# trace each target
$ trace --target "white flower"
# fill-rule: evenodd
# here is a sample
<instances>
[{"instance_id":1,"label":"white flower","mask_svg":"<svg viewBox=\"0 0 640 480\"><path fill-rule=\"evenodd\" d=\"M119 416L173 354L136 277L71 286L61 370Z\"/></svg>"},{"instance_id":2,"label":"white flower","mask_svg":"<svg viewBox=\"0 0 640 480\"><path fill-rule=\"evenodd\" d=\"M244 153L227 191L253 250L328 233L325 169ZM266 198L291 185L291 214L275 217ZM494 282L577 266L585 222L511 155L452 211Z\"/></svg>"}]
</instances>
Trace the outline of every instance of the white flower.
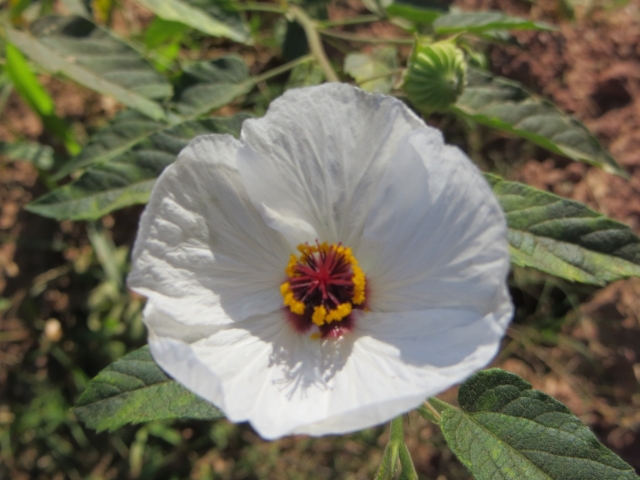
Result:
<instances>
[{"instance_id":1,"label":"white flower","mask_svg":"<svg viewBox=\"0 0 640 480\"><path fill-rule=\"evenodd\" d=\"M342 83L292 90L273 102L264 118L244 121L240 141L229 135L197 136L158 180L142 218L134 250L129 287L149 298L144 313L152 356L166 372L190 390L219 407L232 422L248 421L267 440L295 433L318 435L353 431L379 424L420 405L423 400L465 379L493 358L513 311L505 283L509 265L505 221L497 200L477 169L459 149L444 145L440 132L427 126L395 98L369 94Z\"/></svg>"}]
</instances>

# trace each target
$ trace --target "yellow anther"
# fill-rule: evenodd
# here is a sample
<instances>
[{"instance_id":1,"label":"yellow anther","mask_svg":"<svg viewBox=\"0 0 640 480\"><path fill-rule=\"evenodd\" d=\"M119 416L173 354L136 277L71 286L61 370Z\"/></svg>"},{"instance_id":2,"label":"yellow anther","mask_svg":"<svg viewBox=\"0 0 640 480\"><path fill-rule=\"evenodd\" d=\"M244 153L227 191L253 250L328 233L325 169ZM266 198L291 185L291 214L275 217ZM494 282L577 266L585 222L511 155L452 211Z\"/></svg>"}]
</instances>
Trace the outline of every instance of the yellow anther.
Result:
<instances>
[{"instance_id":1,"label":"yellow anther","mask_svg":"<svg viewBox=\"0 0 640 480\"><path fill-rule=\"evenodd\" d=\"M314 307L314 311L312 315L312 322L319 326L323 325L325 322L325 317L327 316L327 312L326 308L322 305Z\"/></svg>"},{"instance_id":2,"label":"yellow anther","mask_svg":"<svg viewBox=\"0 0 640 480\"><path fill-rule=\"evenodd\" d=\"M297 301L293 296L293 294L288 294L284 301L285 305L288 305L292 313L299 315L303 314L305 310L305 306L303 302Z\"/></svg>"},{"instance_id":3,"label":"yellow anther","mask_svg":"<svg viewBox=\"0 0 640 480\"><path fill-rule=\"evenodd\" d=\"M335 308L331 310L326 314L325 323L329 323L340 320L347 316L351 313L352 309L351 303L342 303Z\"/></svg>"},{"instance_id":4,"label":"yellow anther","mask_svg":"<svg viewBox=\"0 0 640 480\"><path fill-rule=\"evenodd\" d=\"M352 264L352 268L353 272L352 281L354 285L354 291L352 301L353 303L358 305L364 303L365 299L366 278L362 269L358 266Z\"/></svg>"},{"instance_id":5,"label":"yellow anther","mask_svg":"<svg viewBox=\"0 0 640 480\"><path fill-rule=\"evenodd\" d=\"M361 308L365 302L366 290L366 278L350 248L340 244L331 244L327 242L317 242L313 245L306 244L298 244L297 249L299 255L291 254L285 271L289 281L281 284L280 289L284 305L289 308L291 312L297 315L303 315L311 313L311 322L318 326L340 321L351 314L354 308ZM351 269L351 281L353 285L352 298L332 309L328 308L324 305L317 305L318 300L317 293L309 294L313 292L322 292L324 303L326 294L319 285L326 289L333 288L341 289L339 282L332 279L333 272L329 272L328 277L319 275L324 265L332 265L340 275L344 275L346 269ZM297 285L295 294L291 284ZM300 300L296 296L305 299L306 303Z\"/></svg>"},{"instance_id":6,"label":"yellow anther","mask_svg":"<svg viewBox=\"0 0 640 480\"><path fill-rule=\"evenodd\" d=\"M296 274L295 267L298 262L298 259L295 254L291 254L289 262L286 268L285 269L285 273L286 273L288 277L292 277Z\"/></svg>"},{"instance_id":7,"label":"yellow anther","mask_svg":"<svg viewBox=\"0 0 640 480\"><path fill-rule=\"evenodd\" d=\"M283 301L284 305L289 307L291 311L295 314L302 315L305 310L305 304L302 302L295 299L293 292L290 287L290 283L286 282L280 285L280 291L283 297Z\"/></svg>"},{"instance_id":8,"label":"yellow anther","mask_svg":"<svg viewBox=\"0 0 640 480\"><path fill-rule=\"evenodd\" d=\"M318 251L316 245L300 244L297 246L297 250L301 253L301 260L305 261L311 256Z\"/></svg>"},{"instance_id":9,"label":"yellow anther","mask_svg":"<svg viewBox=\"0 0 640 480\"><path fill-rule=\"evenodd\" d=\"M342 251L342 255L345 261L355 267L358 263L356 259L353 255L351 248L347 247L342 247L341 245Z\"/></svg>"}]
</instances>

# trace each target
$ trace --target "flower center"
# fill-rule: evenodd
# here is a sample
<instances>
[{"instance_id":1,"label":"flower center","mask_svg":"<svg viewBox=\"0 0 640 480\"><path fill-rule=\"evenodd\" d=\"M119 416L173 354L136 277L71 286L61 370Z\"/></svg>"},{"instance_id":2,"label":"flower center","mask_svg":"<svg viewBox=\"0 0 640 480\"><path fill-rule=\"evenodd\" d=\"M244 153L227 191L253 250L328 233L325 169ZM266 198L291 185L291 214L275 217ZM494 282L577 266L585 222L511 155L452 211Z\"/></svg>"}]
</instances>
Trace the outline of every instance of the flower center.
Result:
<instances>
[{"instance_id":1,"label":"flower center","mask_svg":"<svg viewBox=\"0 0 640 480\"><path fill-rule=\"evenodd\" d=\"M299 331L306 331L315 325L319 328L318 337L339 336L351 327L350 315L354 309L364 309L366 278L350 249L340 244L316 243L316 245L302 244L298 245L299 256L292 254L288 265L285 270L288 278L286 282L281 285L280 290L292 321Z\"/></svg>"}]
</instances>

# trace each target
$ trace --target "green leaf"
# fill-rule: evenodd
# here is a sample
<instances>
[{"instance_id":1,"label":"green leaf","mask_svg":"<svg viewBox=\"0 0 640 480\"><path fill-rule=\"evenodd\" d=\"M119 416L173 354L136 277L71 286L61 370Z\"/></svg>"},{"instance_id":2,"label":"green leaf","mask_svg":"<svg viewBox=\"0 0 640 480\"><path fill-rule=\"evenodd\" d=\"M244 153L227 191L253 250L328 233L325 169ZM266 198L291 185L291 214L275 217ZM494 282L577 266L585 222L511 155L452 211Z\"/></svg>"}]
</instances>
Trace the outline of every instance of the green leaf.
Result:
<instances>
[{"instance_id":1,"label":"green leaf","mask_svg":"<svg viewBox=\"0 0 640 480\"><path fill-rule=\"evenodd\" d=\"M319 85L324 81L325 77L324 72L317 62L310 60L311 61L303 62L292 69L288 80L285 86L285 89L306 87L307 86Z\"/></svg>"},{"instance_id":2,"label":"green leaf","mask_svg":"<svg viewBox=\"0 0 640 480\"><path fill-rule=\"evenodd\" d=\"M53 73L61 73L86 87L103 94L113 96L116 100L157 120L166 117L162 107L152 99L166 98L173 92L170 83L162 77L133 49L82 17L66 17L50 16L38 20L31 25L31 33L23 32L7 27L7 36L20 50L45 69Z\"/></svg>"},{"instance_id":3,"label":"green leaf","mask_svg":"<svg viewBox=\"0 0 640 480\"><path fill-rule=\"evenodd\" d=\"M248 68L245 62L241 57L234 55L229 55L211 61L195 62L184 66L182 76L176 90L175 104L179 112L192 118L204 114L228 104L237 97L247 93L253 88L253 83L248 76Z\"/></svg>"},{"instance_id":4,"label":"green leaf","mask_svg":"<svg viewBox=\"0 0 640 480\"><path fill-rule=\"evenodd\" d=\"M160 72L164 72L172 69L173 63L180 54L182 41L185 36L190 29L189 27L179 22L169 21L156 17L149 27L145 30L143 41L146 48L156 70Z\"/></svg>"},{"instance_id":5,"label":"green leaf","mask_svg":"<svg viewBox=\"0 0 640 480\"><path fill-rule=\"evenodd\" d=\"M49 146L40 144L36 142L23 141L19 141L14 143L10 143L0 142L0 154L12 160L25 161L31 163L38 168L47 171L54 165L55 158L53 148Z\"/></svg>"},{"instance_id":6,"label":"green leaf","mask_svg":"<svg viewBox=\"0 0 640 480\"><path fill-rule=\"evenodd\" d=\"M309 16L316 20L328 20L328 12L327 7L331 2L331 0L296 0L294 3L298 4Z\"/></svg>"},{"instance_id":7,"label":"green leaf","mask_svg":"<svg viewBox=\"0 0 640 480\"><path fill-rule=\"evenodd\" d=\"M100 130L90 138L89 142L78 155L64 165L57 173L54 178L58 179L78 169L85 168L94 163L103 162L122 154L147 137L170 126L165 122L153 120L135 110L126 109L116 115L108 126Z\"/></svg>"},{"instance_id":8,"label":"green leaf","mask_svg":"<svg viewBox=\"0 0 640 480\"><path fill-rule=\"evenodd\" d=\"M201 399L168 377L155 363L147 346L126 355L103 370L90 382L88 387L79 398L74 410L75 414L90 428L100 431L108 430L112 431L128 423L139 423L165 419L186 418L204 420L212 420L222 418L223 414L211 404Z\"/></svg>"},{"instance_id":9,"label":"green leaf","mask_svg":"<svg viewBox=\"0 0 640 480\"><path fill-rule=\"evenodd\" d=\"M307 38L303 28L297 21L285 21L285 30L284 37L281 44L282 54L283 58L287 61L291 61L301 57L309 53L309 47Z\"/></svg>"},{"instance_id":10,"label":"green leaf","mask_svg":"<svg viewBox=\"0 0 640 480\"><path fill-rule=\"evenodd\" d=\"M179 152L197 135L213 133L228 133L238 137L242 123L248 114L238 114L230 118L210 118L185 122L168 128L152 135L137 144L130 150L110 160L94 163L80 178L41 197L25 207L30 211L56 219L95 220L116 209L135 204L146 203L156 179L165 168L174 161Z\"/></svg>"},{"instance_id":11,"label":"green leaf","mask_svg":"<svg viewBox=\"0 0 640 480\"><path fill-rule=\"evenodd\" d=\"M517 182L506 181L492 174L485 174L506 215L508 227L508 240L512 262L519 266L532 267L569 280L598 285L624 278L640 275L640 239L628 226L610 219L590 209L586 205L551 194Z\"/></svg>"},{"instance_id":12,"label":"green leaf","mask_svg":"<svg viewBox=\"0 0 640 480\"><path fill-rule=\"evenodd\" d=\"M17 48L11 44L6 44L6 71L20 95L36 113L41 116L45 116L54 114L54 102L48 93L39 82L35 75L31 70L26 60Z\"/></svg>"},{"instance_id":13,"label":"green leaf","mask_svg":"<svg viewBox=\"0 0 640 480\"><path fill-rule=\"evenodd\" d=\"M176 93L176 108L186 116L185 120L192 119L228 104L238 96L248 92L253 86L252 80L248 77L248 69L243 60L236 56L231 55L210 61L193 63L185 68ZM93 136L80 154L62 168L57 174L55 178L59 179L75 170L87 167L95 163L103 162L122 154L149 136L170 127L168 123L150 119L133 110L124 110L115 116L111 123Z\"/></svg>"},{"instance_id":14,"label":"green leaf","mask_svg":"<svg viewBox=\"0 0 640 480\"><path fill-rule=\"evenodd\" d=\"M182 23L206 34L216 37L223 37L240 42L247 43L249 39L249 31L239 14L228 1L224 0L135 0L150 10L162 19Z\"/></svg>"},{"instance_id":15,"label":"green leaf","mask_svg":"<svg viewBox=\"0 0 640 480\"><path fill-rule=\"evenodd\" d=\"M639 478L631 467L601 444L586 426L562 404L548 395L532 389L530 384L513 374L497 369L491 369L477 373L461 385L458 396L461 409L450 406L443 411L441 419L441 428L449 446L477 480L630 480Z\"/></svg>"},{"instance_id":16,"label":"green leaf","mask_svg":"<svg viewBox=\"0 0 640 480\"><path fill-rule=\"evenodd\" d=\"M11 79L15 88L23 99L40 117L46 129L60 139L70 153L75 154L81 149L75 141L73 132L65 122L56 115L53 100L32 71L27 61L17 48L9 42L6 46L6 72Z\"/></svg>"},{"instance_id":17,"label":"green leaf","mask_svg":"<svg viewBox=\"0 0 640 480\"><path fill-rule=\"evenodd\" d=\"M468 67L467 72L467 83L464 91L455 104L450 107L454 113L472 119L477 122L524 138L552 152L566 156L574 160L581 161L598 166L611 173L626 176L625 172L591 133L581 123L559 110L551 103L527 91L519 83Z\"/></svg>"},{"instance_id":18,"label":"green leaf","mask_svg":"<svg viewBox=\"0 0 640 480\"><path fill-rule=\"evenodd\" d=\"M382 11L367 5L371 10L377 13L386 13L393 17L400 17L415 23L430 25L440 16L449 9L443 1L435 0L366 0L364 4L371 3L377 3L381 5Z\"/></svg>"},{"instance_id":19,"label":"green leaf","mask_svg":"<svg viewBox=\"0 0 640 480\"><path fill-rule=\"evenodd\" d=\"M522 18L509 16L500 11L483 11L479 12L462 12L448 13L439 17L434 21L433 26L437 34L448 34L461 32L478 33L482 33L495 30L554 30L554 26L540 22L535 22Z\"/></svg>"},{"instance_id":20,"label":"green leaf","mask_svg":"<svg viewBox=\"0 0 640 480\"><path fill-rule=\"evenodd\" d=\"M346 56L344 63L344 71L356 79L362 89L370 92L387 94L392 90L394 83L394 79L392 75L386 75L397 69L397 49L393 47L384 47L373 50L372 54L356 53L352 53ZM372 80L365 81L372 78Z\"/></svg>"},{"instance_id":21,"label":"green leaf","mask_svg":"<svg viewBox=\"0 0 640 480\"><path fill-rule=\"evenodd\" d=\"M147 48L154 49L166 43L172 43L180 40L188 29L188 27L182 23L178 22L164 20L158 17L154 19L154 20L144 33L144 43Z\"/></svg>"},{"instance_id":22,"label":"green leaf","mask_svg":"<svg viewBox=\"0 0 640 480\"><path fill-rule=\"evenodd\" d=\"M118 259L118 251L113 240L109 235L105 233L105 229L101 222L87 222L87 235L92 248L101 267L108 281L117 286L118 290L122 288L127 267L123 267L123 262ZM90 307L93 311L95 309Z\"/></svg>"}]
</instances>

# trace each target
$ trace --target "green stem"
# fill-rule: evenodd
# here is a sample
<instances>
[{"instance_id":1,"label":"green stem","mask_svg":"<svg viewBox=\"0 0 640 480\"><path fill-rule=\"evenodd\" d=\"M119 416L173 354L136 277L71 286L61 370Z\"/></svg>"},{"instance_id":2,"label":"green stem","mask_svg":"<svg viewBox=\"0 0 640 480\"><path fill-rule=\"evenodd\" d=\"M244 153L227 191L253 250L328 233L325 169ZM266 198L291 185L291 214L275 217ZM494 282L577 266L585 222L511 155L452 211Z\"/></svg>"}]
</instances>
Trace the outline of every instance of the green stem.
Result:
<instances>
[{"instance_id":1,"label":"green stem","mask_svg":"<svg viewBox=\"0 0 640 480\"><path fill-rule=\"evenodd\" d=\"M365 83L383 78L397 74L401 73L406 69L402 68L398 68L378 75L373 76L360 80L356 82L358 86L360 86Z\"/></svg>"},{"instance_id":2,"label":"green stem","mask_svg":"<svg viewBox=\"0 0 640 480\"><path fill-rule=\"evenodd\" d=\"M87 223L87 232L89 239L97 258L103 269L108 279L119 287L123 287L123 274L119 266L115 257L115 246L111 238L107 236L101 223L96 221Z\"/></svg>"},{"instance_id":3,"label":"green stem","mask_svg":"<svg viewBox=\"0 0 640 480\"><path fill-rule=\"evenodd\" d=\"M441 420L441 415L439 411L427 400L423 404L418 410L421 416L439 425Z\"/></svg>"},{"instance_id":4,"label":"green stem","mask_svg":"<svg viewBox=\"0 0 640 480\"><path fill-rule=\"evenodd\" d=\"M238 10L249 11L268 12L282 14L288 13L286 9L269 3L249 2L248 3L236 4L235 6Z\"/></svg>"},{"instance_id":5,"label":"green stem","mask_svg":"<svg viewBox=\"0 0 640 480\"><path fill-rule=\"evenodd\" d=\"M320 30L337 26L352 25L366 23L370 23L375 22L381 20L380 16L373 14L369 15L365 15L338 20L330 21L332 20L321 21L317 22L317 28Z\"/></svg>"},{"instance_id":6,"label":"green stem","mask_svg":"<svg viewBox=\"0 0 640 480\"><path fill-rule=\"evenodd\" d=\"M389 443L400 444L404 443L403 420L403 416L398 416L391 421L390 436Z\"/></svg>"},{"instance_id":7,"label":"green stem","mask_svg":"<svg viewBox=\"0 0 640 480\"><path fill-rule=\"evenodd\" d=\"M265 81L288 71L298 65L312 60L314 56L309 54L274 68L263 73L247 79L241 84L252 88L259 83ZM193 120L206 112L196 110L193 114L186 116L182 116L171 112L167 112L167 116L169 124L174 125L182 123L186 121Z\"/></svg>"},{"instance_id":8,"label":"green stem","mask_svg":"<svg viewBox=\"0 0 640 480\"><path fill-rule=\"evenodd\" d=\"M321 30L319 34L326 36L336 38L347 41L364 43L379 44L400 44L413 45L414 41L413 39L405 38L386 38L362 36L355 34L348 33L329 30Z\"/></svg>"},{"instance_id":9,"label":"green stem","mask_svg":"<svg viewBox=\"0 0 640 480\"><path fill-rule=\"evenodd\" d=\"M432 397L428 399L428 403L440 414L445 410L453 409L457 409L457 408L435 397Z\"/></svg>"},{"instance_id":10,"label":"green stem","mask_svg":"<svg viewBox=\"0 0 640 480\"><path fill-rule=\"evenodd\" d=\"M250 78L250 81L255 84L259 83L279 75L288 71L301 64L312 60L315 56L308 54L299 58L263 73L252 78Z\"/></svg>"},{"instance_id":11,"label":"green stem","mask_svg":"<svg viewBox=\"0 0 640 480\"><path fill-rule=\"evenodd\" d=\"M397 470L399 459L402 472L401 473L400 479L405 480L417 480L418 478L411 456L404 441L403 421L403 417L399 416L391 421L389 440L384 452L382 461L374 480L387 480L393 478Z\"/></svg>"},{"instance_id":12,"label":"green stem","mask_svg":"<svg viewBox=\"0 0 640 480\"><path fill-rule=\"evenodd\" d=\"M326 79L330 82L338 82L340 81L337 75L333 69L327 57L319 34L315 23L302 9L294 5L289 7L289 12L296 21L303 27L311 53L315 56L320 66L324 71Z\"/></svg>"},{"instance_id":13,"label":"green stem","mask_svg":"<svg viewBox=\"0 0 640 480\"><path fill-rule=\"evenodd\" d=\"M402 470L401 475L399 480L418 480L418 476L410 453L404 441L399 445L399 457L400 463Z\"/></svg>"},{"instance_id":14,"label":"green stem","mask_svg":"<svg viewBox=\"0 0 640 480\"><path fill-rule=\"evenodd\" d=\"M279 75L291 69L300 64L310 61L314 58L313 55L306 55L263 73L249 78L242 83L252 87L259 83ZM197 111L190 115L186 116L182 116L169 111L167 114L167 118L170 125L175 125L186 121L193 120L198 117L207 112Z\"/></svg>"},{"instance_id":15,"label":"green stem","mask_svg":"<svg viewBox=\"0 0 640 480\"><path fill-rule=\"evenodd\" d=\"M381 463L377 472L373 480L390 480L394 476L396 469L398 461L398 449L395 443L389 441L385 449Z\"/></svg>"}]
</instances>

